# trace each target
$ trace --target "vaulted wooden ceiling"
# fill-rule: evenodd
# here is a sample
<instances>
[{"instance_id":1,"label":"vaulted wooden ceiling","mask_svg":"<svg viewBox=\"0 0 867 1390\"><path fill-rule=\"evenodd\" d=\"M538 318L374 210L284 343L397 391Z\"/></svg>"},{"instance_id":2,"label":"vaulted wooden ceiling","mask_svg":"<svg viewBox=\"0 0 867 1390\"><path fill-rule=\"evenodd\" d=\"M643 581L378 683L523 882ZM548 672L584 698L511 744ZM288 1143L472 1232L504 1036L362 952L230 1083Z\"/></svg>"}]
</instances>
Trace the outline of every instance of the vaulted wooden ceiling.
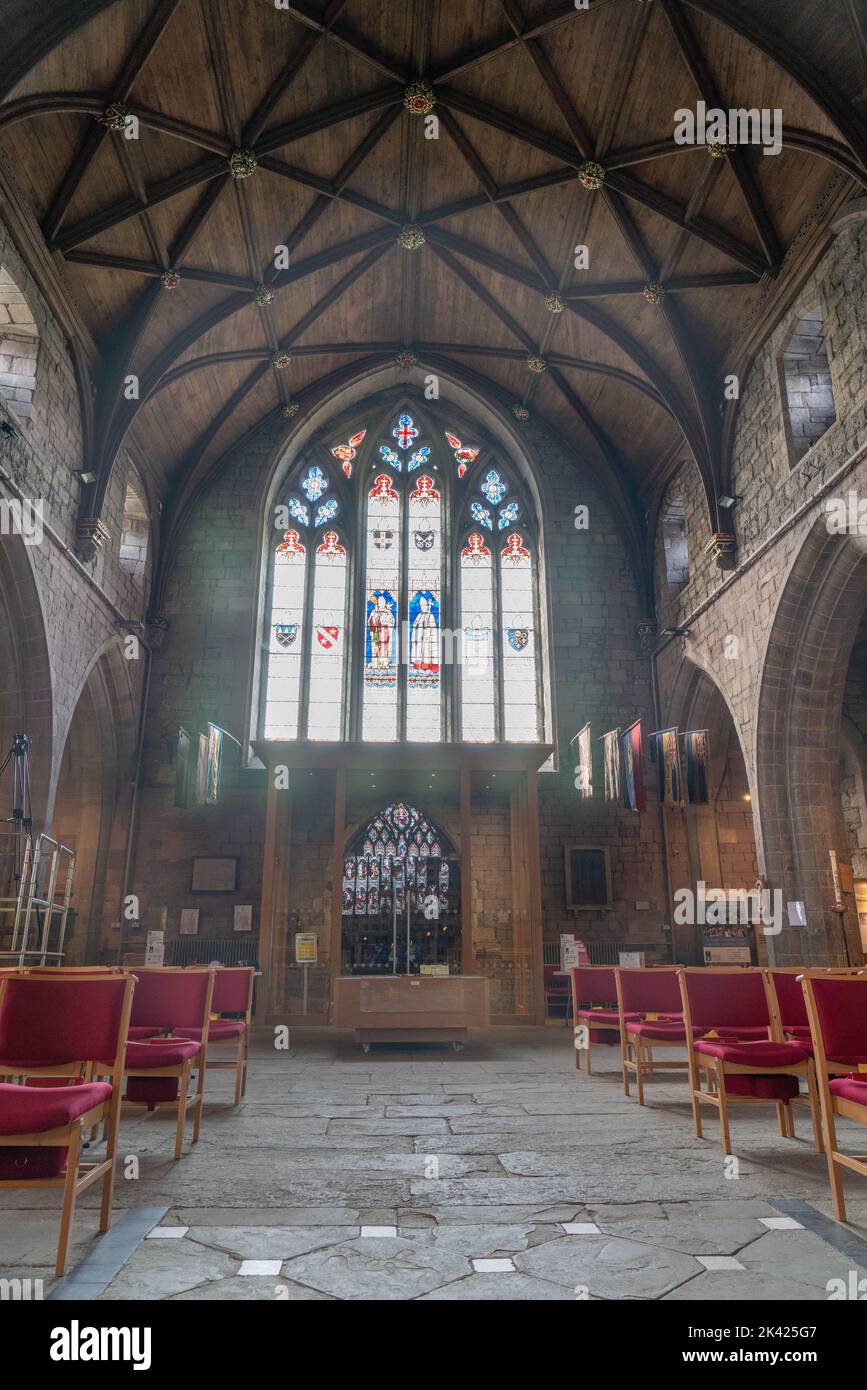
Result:
<instances>
[{"instance_id":1,"label":"vaulted wooden ceiling","mask_svg":"<svg viewBox=\"0 0 867 1390\"><path fill-rule=\"evenodd\" d=\"M129 441L169 514L245 430L293 401L308 410L326 388L412 346L420 367L468 379L502 407L521 405L550 422L639 508L644 484L662 459L694 455L712 502L721 477L722 372L742 329L806 219L840 178L867 187L865 42L859 0L774 0L590 0L586 10L548 0L135 0L77 0L50 8L6 0L10 43L0 83L0 141L100 352L91 466L100 478L89 507L98 511L108 472L123 440ZM782 108L785 149L775 158L745 146L723 159L673 141L674 112L704 99L709 105ZM432 82L439 138L405 105L406 86L420 78ZM117 101L139 120L138 140L111 131L98 118ZM232 178L227 159L236 149L252 149L258 164L250 178ZM576 176L588 159L605 167L603 187L589 191ZM422 227L424 246L406 250L397 239L407 225ZM128 400L121 385L131 372L141 379L140 400ZM667 291L657 306L643 292L652 281ZM589 268L575 267L575 247L589 248ZM275 247L289 249L288 269L275 267ZM261 284L274 292L266 307L255 302ZM531 353L548 364L541 374L527 368ZM292 357L285 370L272 365L282 348ZM162 285L167 269L181 276L176 289Z\"/></svg>"}]
</instances>

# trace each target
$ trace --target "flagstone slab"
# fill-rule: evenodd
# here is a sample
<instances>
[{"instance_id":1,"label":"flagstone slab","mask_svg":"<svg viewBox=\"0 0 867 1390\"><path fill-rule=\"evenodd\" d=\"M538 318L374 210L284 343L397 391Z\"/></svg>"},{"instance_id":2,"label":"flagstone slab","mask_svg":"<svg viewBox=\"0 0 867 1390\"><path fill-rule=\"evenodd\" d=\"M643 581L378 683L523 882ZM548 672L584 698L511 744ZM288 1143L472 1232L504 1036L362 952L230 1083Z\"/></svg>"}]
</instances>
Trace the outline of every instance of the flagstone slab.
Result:
<instances>
[{"instance_id":1,"label":"flagstone slab","mask_svg":"<svg viewBox=\"0 0 867 1390\"><path fill-rule=\"evenodd\" d=\"M697 1273L701 1267L690 1256L635 1241L593 1235L580 1237L569 1237L543 1244L523 1254L514 1256L516 1267L522 1272L566 1285L575 1292L586 1288L590 1295L610 1299L660 1298Z\"/></svg>"},{"instance_id":2,"label":"flagstone slab","mask_svg":"<svg viewBox=\"0 0 867 1390\"><path fill-rule=\"evenodd\" d=\"M185 1239L198 1245L220 1251L238 1260L276 1259L283 1261L312 1251L356 1238L361 1225L288 1227L284 1226L191 1226Z\"/></svg>"},{"instance_id":3,"label":"flagstone slab","mask_svg":"<svg viewBox=\"0 0 867 1390\"><path fill-rule=\"evenodd\" d=\"M461 1253L399 1236L382 1238L361 1238L288 1261L284 1267L286 1277L346 1300L402 1300L415 1297L471 1273L469 1259Z\"/></svg>"}]
</instances>

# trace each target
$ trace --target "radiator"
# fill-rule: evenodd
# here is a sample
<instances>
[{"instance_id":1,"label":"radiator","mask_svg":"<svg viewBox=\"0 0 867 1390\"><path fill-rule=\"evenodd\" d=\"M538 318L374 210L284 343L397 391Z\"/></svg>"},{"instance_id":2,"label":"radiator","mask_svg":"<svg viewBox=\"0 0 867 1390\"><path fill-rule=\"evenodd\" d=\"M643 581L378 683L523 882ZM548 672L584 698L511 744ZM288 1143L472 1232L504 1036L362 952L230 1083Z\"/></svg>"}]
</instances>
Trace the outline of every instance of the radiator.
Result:
<instances>
[{"instance_id":1,"label":"radiator","mask_svg":"<svg viewBox=\"0 0 867 1390\"><path fill-rule=\"evenodd\" d=\"M177 938L166 942L165 961L166 965L184 966L190 964L207 964L215 959L225 966L257 965L258 939L245 934L243 937L233 937L222 939Z\"/></svg>"}]
</instances>

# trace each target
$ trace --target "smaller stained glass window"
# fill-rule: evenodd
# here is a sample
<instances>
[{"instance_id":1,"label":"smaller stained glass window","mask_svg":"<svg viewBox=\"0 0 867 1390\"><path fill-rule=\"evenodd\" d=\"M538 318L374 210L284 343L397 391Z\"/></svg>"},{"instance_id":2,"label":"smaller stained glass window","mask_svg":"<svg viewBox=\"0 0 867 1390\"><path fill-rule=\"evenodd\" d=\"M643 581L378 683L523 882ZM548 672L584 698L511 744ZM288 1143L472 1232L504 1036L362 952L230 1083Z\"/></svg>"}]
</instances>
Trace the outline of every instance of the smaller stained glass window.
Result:
<instances>
[{"instance_id":1,"label":"smaller stained glass window","mask_svg":"<svg viewBox=\"0 0 867 1390\"><path fill-rule=\"evenodd\" d=\"M475 500L471 505L471 513L474 521L490 530L492 527L492 521L491 512L480 503Z\"/></svg>"},{"instance_id":2,"label":"smaller stained glass window","mask_svg":"<svg viewBox=\"0 0 867 1390\"><path fill-rule=\"evenodd\" d=\"M290 498L288 509L291 517L296 521L305 526L309 526L309 510L306 504L295 498Z\"/></svg>"},{"instance_id":3,"label":"smaller stained glass window","mask_svg":"<svg viewBox=\"0 0 867 1390\"><path fill-rule=\"evenodd\" d=\"M403 413L399 418L398 423L392 431L392 435L397 441L400 448L405 451L412 446L419 433L411 416Z\"/></svg>"},{"instance_id":4,"label":"smaller stained glass window","mask_svg":"<svg viewBox=\"0 0 867 1390\"><path fill-rule=\"evenodd\" d=\"M333 520L337 513L338 509L338 503L336 498L329 498L318 506L315 516L315 526L318 527L329 521Z\"/></svg>"},{"instance_id":5,"label":"smaller stained glass window","mask_svg":"<svg viewBox=\"0 0 867 1390\"><path fill-rule=\"evenodd\" d=\"M314 463L309 469L302 479L301 485L306 495L310 501L317 501L328 488L328 479L320 467Z\"/></svg>"},{"instance_id":6,"label":"smaller stained glass window","mask_svg":"<svg viewBox=\"0 0 867 1390\"><path fill-rule=\"evenodd\" d=\"M491 469L487 474L480 489L489 502L494 505L500 502L508 490L508 486L495 469Z\"/></svg>"},{"instance_id":7,"label":"smaller stained glass window","mask_svg":"<svg viewBox=\"0 0 867 1390\"><path fill-rule=\"evenodd\" d=\"M518 521L519 509L518 505L515 501L511 501L504 507L500 509L498 517L498 529L502 530Z\"/></svg>"}]
</instances>

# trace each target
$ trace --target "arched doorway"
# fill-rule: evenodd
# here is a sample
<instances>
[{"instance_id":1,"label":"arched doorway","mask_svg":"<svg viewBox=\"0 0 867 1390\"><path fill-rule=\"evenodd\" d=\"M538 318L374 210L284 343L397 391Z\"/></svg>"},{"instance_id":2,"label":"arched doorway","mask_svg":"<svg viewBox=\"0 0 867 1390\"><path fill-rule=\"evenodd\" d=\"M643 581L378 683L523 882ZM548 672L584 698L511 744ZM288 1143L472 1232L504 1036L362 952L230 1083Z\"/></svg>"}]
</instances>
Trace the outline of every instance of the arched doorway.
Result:
<instances>
[{"instance_id":1,"label":"arched doorway","mask_svg":"<svg viewBox=\"0 0 867 1390\"><path fill-rule=\"evenodd\" d=\"M353 839L344 860L342 895L343 932L341 968L342 974L413 974L434 969L452 974L461 973L461 927L459 858L445 833L413 806L401 801L383 809Z\"/></svg>"},{"instance_id":2,"label":"arched doorway","mask_svg":"<svg viewBox=\"0 0 867 1390\"><path fill-rule=\"evenodd\" d=\"M850 665L867 603L867 559L863 537L830 534L823 516L805 537L780 595L765 655L756 720L756 779L760 809L761 836L760 855L770 887L780 888L785 901L803 905L796 914L803 920L788 922L769 953L776 964L840 965L864 959L855 907L841 777L842 719ZM842 882L835 885L831 851L845 868Z\"/></svg>"},{"instance_id":3,"label":"arched doorway","mask_svg":"<svg viewBox=\"0 0 867 1390\"><path fill-rule=\"evenodd\" d=\"M673 958L680 963L731 963L729 953L749 950L754 960L767 958L762 933L746 921L751 903L747 895L754 892L758 873L751 790L740 734L720 688L708 672L685 657L678 675L667 721L683 730L707 732L707 761L704 773L706 800L662 808L670 888L673 895L687 888L695 897L696 912L685 922L675 912L672 927ZM729 894L725 923L707 921L700 901L719 888ZM734 895L743 895L743 910Z\"/></svg>"}]
</instances>

